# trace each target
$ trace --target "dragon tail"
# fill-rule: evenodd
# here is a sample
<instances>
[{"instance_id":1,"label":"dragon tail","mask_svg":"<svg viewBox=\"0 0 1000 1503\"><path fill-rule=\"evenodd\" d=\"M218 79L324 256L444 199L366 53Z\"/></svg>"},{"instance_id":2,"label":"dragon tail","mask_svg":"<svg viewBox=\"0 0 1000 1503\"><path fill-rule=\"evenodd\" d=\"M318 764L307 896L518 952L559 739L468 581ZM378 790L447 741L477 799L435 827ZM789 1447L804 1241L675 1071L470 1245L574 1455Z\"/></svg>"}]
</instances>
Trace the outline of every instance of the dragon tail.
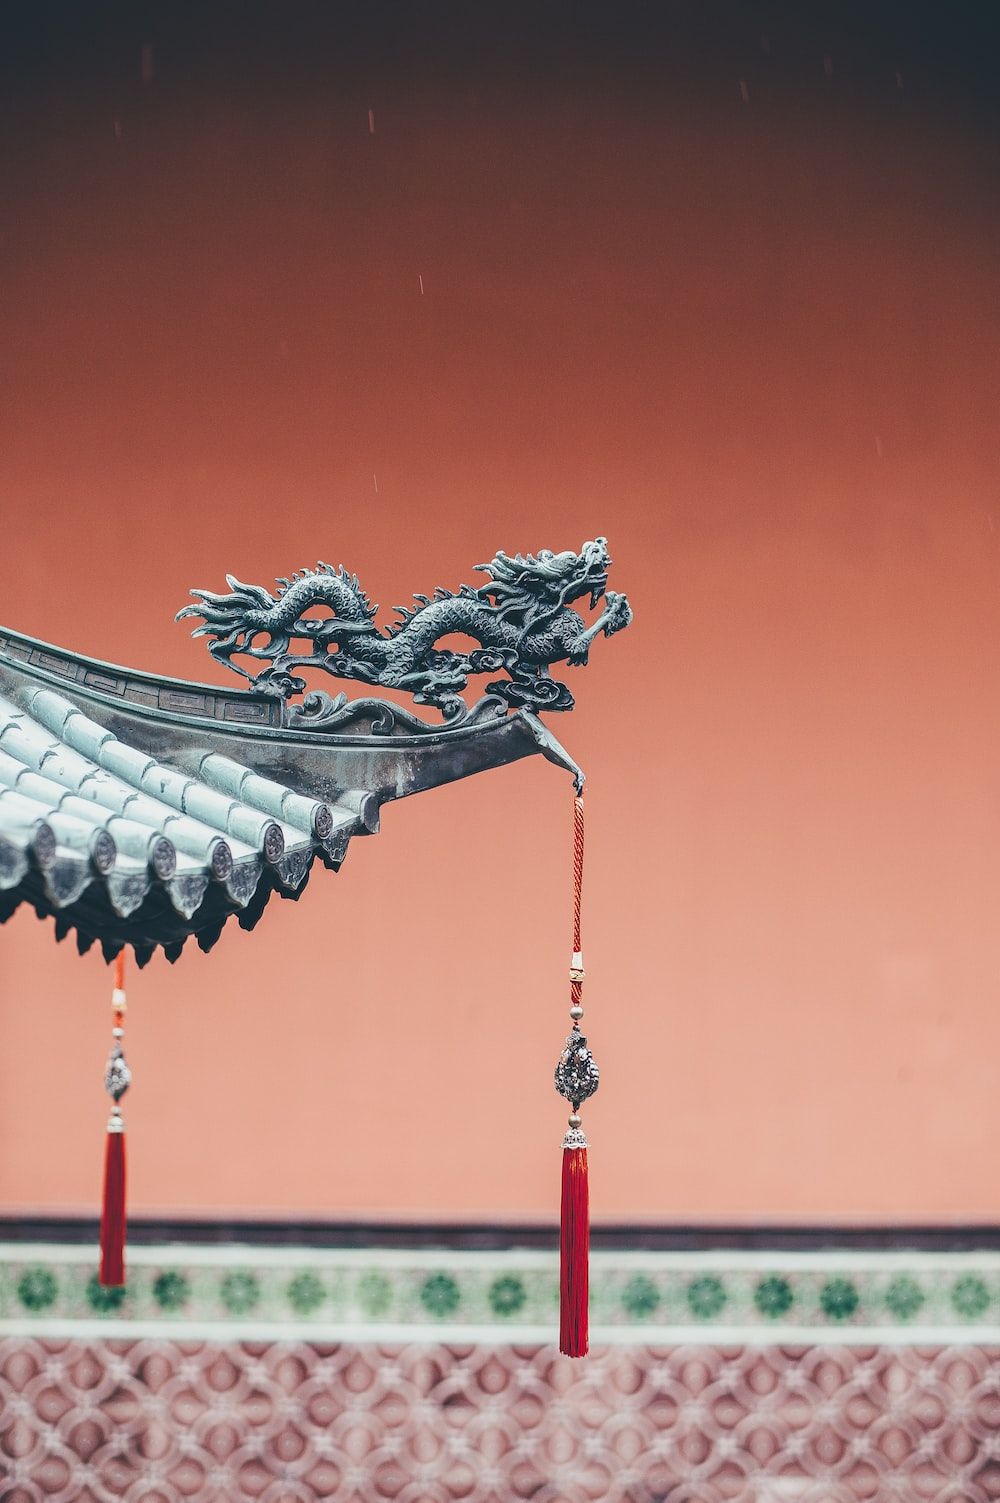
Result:
<instances>
[{"instance_id":1,"label":"dragon tail","mask_svg":"<svg viewBox=\"0 0 1000 1503\"><path fill-rule=\"evenodd\" d=\"M261 621L260 614L270 612L277 603L268 591L261 586L244 584L231 575L226 575L232 593L220 594L201 589L191 589L197 601L182 608L174 618L179 621L185 618L200 618L203 623L192 631L192 637L208 636L216 639L209 645L213 656L228 663L234 651L253 652L252 641L257 632L268 629L266 623ZM231 664L239 673L244 671Z\"/></svg>"},{"instance_id":2,"label":"dragon tail","mask_svg":"<svg viewBox=\"0 0 1000 1503\"><path fill-rule=\"evenodd\" d=\"M179 620L197 615L204 619L206 626L195 631L194 635L204 634L208 626L222 626L232 630L249 612L273 608L276 602L269 592L262 586L244 584L231 575L225 577L232 591L228 594L220 594L202 589L193 589L189 591L198 601L182 608L174 619Z\"/></svg>"}]
</instances>

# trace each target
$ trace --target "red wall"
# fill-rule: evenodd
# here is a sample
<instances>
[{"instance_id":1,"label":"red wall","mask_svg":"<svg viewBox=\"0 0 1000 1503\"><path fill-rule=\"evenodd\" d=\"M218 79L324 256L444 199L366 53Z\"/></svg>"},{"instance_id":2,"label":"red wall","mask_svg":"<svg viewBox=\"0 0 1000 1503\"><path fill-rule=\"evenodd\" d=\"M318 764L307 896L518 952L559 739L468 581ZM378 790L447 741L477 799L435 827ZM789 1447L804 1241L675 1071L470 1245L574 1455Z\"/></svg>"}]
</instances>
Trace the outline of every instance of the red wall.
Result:
<instances>
[{"instance_id":1,"label":"red wall","mask_svg":"<svg viewBox=\"0 0 1000 1503\"><path fill-rule=\"evenodd\" d=\"M596 1212L609 1219L997 1219L1000 926L1000 508L997 496L997 202L981 137L916 81L851 61L804 54L772 77L764 52L687 90L430 76L212 75L162 47L141 76L138 49L69 76L41 71L4 105L7 152L0 246L0 505L4 521L3 622L94 655L191 678L222 677L172 617L191 585L219 586L226 571L263 583L318 556L353 568L384 609L438 583L455 586L497 549L567 548L605 531L637 620L572 679L579 709L552 726L589 773L588 1022L605 1081L589 1112ZM489 1218L552 1214L563 1112L549 1081L565 1026L570 783L540 758L385 810L381 836L354 843L340 877L318 872L301 904L274 904L258 930L133 977L127 1044L136 1079L128 1104L134 1200L140 1210ZM8 1209L93 1210L99 1176L109 1018L107 972L23 912L0 935L0 1195Z\"/></svg>"}]
</instances>

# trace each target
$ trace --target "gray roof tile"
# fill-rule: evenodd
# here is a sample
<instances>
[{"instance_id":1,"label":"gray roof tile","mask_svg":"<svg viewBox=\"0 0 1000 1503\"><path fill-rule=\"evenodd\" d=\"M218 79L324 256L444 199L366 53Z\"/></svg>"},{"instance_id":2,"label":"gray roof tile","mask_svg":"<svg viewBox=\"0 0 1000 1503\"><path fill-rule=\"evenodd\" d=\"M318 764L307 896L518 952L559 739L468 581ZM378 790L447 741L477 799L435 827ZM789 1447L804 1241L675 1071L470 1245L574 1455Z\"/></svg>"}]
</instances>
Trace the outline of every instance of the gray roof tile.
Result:
<instances>
[{"instance_id":1,"label":"gray roof tile","mask_svg":"<svg viewBox=\"0 0 1000 1503\"><path fill-rule=\"evenodd\" d=\"M173 960L191 933L208 949L231 913L238 912L245 927L255 923L272 892L293 896L301 892L316 854L328 865L340 866L350 835L366 827L355 802L332 806L289 789L217 752L202 757L197 776L131 747L52 688L29 691L22 706L0 697L0 920L7 918L21 900L31 902L40 913L55 912L59 936L75 927L81 950L100 938L107 954L131 942L141 964L159 944ZM121 938L107 939L115 925Z\"/></svg>"}]
</instances>

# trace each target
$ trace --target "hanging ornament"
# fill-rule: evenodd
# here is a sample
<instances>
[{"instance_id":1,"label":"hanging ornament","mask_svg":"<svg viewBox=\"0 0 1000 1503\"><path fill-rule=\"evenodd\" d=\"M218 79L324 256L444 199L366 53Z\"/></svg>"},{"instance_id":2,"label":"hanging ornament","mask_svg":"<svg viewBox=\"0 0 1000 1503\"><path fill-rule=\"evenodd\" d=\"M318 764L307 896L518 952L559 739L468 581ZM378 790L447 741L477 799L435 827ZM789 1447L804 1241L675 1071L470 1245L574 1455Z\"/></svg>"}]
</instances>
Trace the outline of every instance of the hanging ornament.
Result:
<instances>
[{"instance_id":1,"label":"hanging ornament","mask_svg":"<svg viewBox=\"0 0 1000 1503\"><path fill-rule=\"evenodd\" d=\"M563 1141L560 1256L560 1352L572 1357L586 1356L588 1345L589 1261L589 1206L588 1145L579 1113L580 1107L599 1087L599 1070L579 1025L583 1016L582 993L584 977L581 931L581 908L584 850L584 805L582 795L577 794L574 804L574 910L573 949L570 978L572 1028L555 1070L555 1088L573 1107Z\"/></svg>"},{"instance_id":2,"label":"hanging ornament","mask_svg":"<svg viewBox=\"0 0 1000 1503\"><path fill-rule=\"evenodd\" d=\"M121 1042L124 1035L123 1021L126 1008L126 995L124 987L125 953L123 948L115 958L115 975L112 1003L114 1022L112 1031L113 1043L105 1071L105 1087L113 1103L107 1126L103 1198L100 1237L100 1258L99 1283L106 1287L119 1287L125 1284L126 1183L125 1127L119 1104L131 1082L131 1071L125 1060Z\"/></svg>"}]
</instances>

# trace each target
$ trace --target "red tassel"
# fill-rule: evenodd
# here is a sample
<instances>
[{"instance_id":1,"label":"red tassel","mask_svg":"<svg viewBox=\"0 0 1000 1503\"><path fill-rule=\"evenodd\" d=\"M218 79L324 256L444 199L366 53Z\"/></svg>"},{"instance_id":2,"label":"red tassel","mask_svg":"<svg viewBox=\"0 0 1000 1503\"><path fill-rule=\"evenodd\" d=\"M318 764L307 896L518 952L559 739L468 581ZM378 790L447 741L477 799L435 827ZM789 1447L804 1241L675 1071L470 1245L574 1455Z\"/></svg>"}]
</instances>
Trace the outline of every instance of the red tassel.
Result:
<instances>
[{"instance_id":1,"label":"red tassel","mask_svg":"<svg viewBox=\"0 0 1000 1503\"><path fill-rule=\"evenodd\" d=\"M581 1357L588 1353L589 1247L589 1193L587 1148L583 1147L568 1147L563 1149L561 1215L560 1277L560 1352L571 1357Z\"/></svg>"},{"instance_id":2,"label":"red tassel","mask_svg":"<svg viewBox=\"0 0 1000 1503\"><path fill-rule=\"evenodd\" d=\"M126 1206L125 1195L126 1177L125 1134L122 1126L110 1127L106 1139L104 1186L100 1238L100 1260L99 1283L106 1287L119 1287L125 1284L124 1256L126 1227ZM120 1121L116 1112L111 1122Z\"/></svg>"}]
</instances>

